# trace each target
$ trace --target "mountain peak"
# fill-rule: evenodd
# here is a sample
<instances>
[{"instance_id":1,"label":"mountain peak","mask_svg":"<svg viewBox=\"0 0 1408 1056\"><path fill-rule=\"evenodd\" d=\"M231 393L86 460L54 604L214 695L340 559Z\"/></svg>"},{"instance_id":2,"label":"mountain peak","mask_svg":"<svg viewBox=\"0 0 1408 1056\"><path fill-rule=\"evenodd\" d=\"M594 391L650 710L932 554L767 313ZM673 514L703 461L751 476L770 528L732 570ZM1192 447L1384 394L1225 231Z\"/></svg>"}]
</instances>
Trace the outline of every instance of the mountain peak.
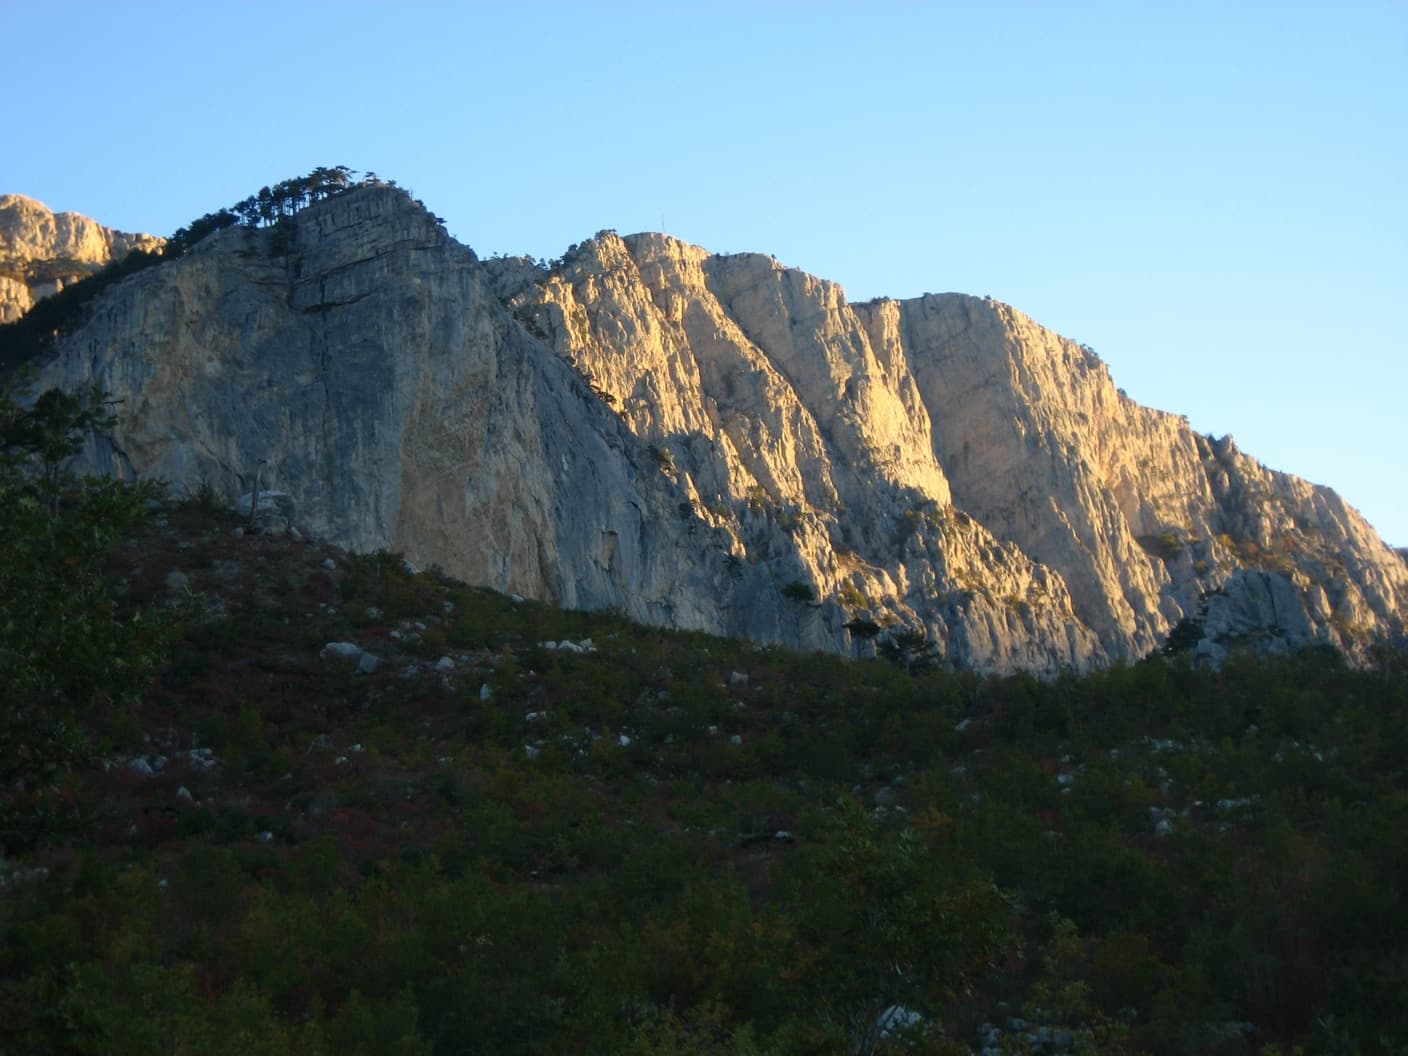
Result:
<instances>
[{"instance_id":1,"label":"mountain peak","mask_svg":"<svg viewBox=\"0 0 1408 1056\"><path fill-rule=\"evenodd\" d=\"M155 250L165 241L150 235L120 232L74 212L55 213L39 200L18 194L0 194L0 322L14 321L27 312L35 302L91 274L135 249Z\"/></svg>"},{"instance_id":2,"label":"mountain peak","mask_svg":"<svg viewBox=\"0 0 1408 1056\"><path fill-rule=\"evenodd\" d=\"M1178 640L1214 660L1239 643L1269 650L1324 643L1360 656L1374 638L1402 635L1408 606L1408 568L1339 497L1192 432L1185 418L1140 406L1119 392L1098 357L1003 303L956 293L851 305L840 286L758 254L719 255L664 234L601 232L552 262L476 258L403 191L358 185L258 227L241 225L104 293L83 326L59 341L42 383L69 387L96 382L135 410L106 449L89 452L95 466L244 494L254 481L288 494L298 527L357 549L393 548L474 582L572 607L617 608L642 621L869 656L884 641L914 640L951 665L989 670L1083 668L1148 654L1180 626Z\"/></svg>"}]
</instances>

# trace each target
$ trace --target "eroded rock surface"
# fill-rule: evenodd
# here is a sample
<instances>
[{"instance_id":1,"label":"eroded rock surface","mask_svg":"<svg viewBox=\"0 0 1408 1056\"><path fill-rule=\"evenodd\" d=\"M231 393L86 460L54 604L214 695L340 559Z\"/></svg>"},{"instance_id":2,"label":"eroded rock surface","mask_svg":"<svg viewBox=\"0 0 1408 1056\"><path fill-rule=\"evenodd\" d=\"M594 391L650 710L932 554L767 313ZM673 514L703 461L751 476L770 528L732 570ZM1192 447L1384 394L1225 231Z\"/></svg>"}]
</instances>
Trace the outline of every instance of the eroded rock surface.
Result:
<instances>
[{"instance_id":1,"label":"eroded rock surface","mask_svg":"<svg viewBox=\"0 0 1408 1056\"><path fill-rule=\"evenodd\" d=\"M209 483L233 497L259 487L287 493L299 527L361 550L386 546L475 582L573 607L615 607L648 622L867 655L882 627L921 630L949 663L987 670L1084 668L1149 652L1182 620L1219 650L1241 640L1331 644L1355 654L1376 638L1403 634L1408 568L1334 492L1264 468L1232 445L1195 434L1181 417L1138 406L1119 393L1098 358L1001 303L952 294L851 306L839 287L757 255L720 256L662 235L597 235L548 269L517 259L481 262L398 189L368 186L314 205L269 230L221 230L178 260L139 273L98 300L86 325L61 342L42 379L47 385L97 382L125 401L126 417L112 443L88 457L110 471L164 475L179 487Z\"/></svg>"},{"instance_id":2,"label":"eroded rock surface","mask_svg":"<svg viewBox=\"0 0 1408 1056\"><path fill-rule=\"evenodd\" d=\"M75 212L55 213L42 203L19 194L0 195L0 323L13 321L27 312L37 301L94 272L135 249L155 251L165 240L144 234L133 234L113 230Z\"/></svg>"}]
</instances>

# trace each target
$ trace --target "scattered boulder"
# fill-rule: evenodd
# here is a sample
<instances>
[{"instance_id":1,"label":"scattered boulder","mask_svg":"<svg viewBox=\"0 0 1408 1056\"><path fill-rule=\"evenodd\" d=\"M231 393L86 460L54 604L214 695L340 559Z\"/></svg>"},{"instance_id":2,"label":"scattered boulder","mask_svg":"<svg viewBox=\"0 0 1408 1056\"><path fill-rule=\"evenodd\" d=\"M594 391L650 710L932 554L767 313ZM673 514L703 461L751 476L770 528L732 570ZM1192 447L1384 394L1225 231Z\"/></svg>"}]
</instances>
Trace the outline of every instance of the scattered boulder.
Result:
<instances>
[{"instance_id":1,"label":"scattered boulder","mask_svg":"<svg viewBox=\"0 0 1408 1056\"><path fill-rule=\"evenodd\" d=\"M876 1021L876 1029L879 1037L884 1038L921 1025L925 1022L921 1014L900 1005L892 1005L881 1012Z\"/></svg>"},{"instance_id":2,"label":"scattered boulder","mask_svg":"<svg viewBox=\"0 0 1408 1056\"><path fill-rule=\"evenodd\" d=\"M276 528L286 531L292 523L295 512L295 505L291 496L286 492L271 490L260 492L252 520L257 527L265 530ZM248 493L239 497L235 509L242 517L250 518L253 495Z\"/></svg>"},{"instance_id":3,"label":"scattered boulder","mask_svg":"<svg viewBox=\"0 0 1408 1056\"><path fill-rule=\"evenodd\" d=\"M348 642L329 642L320 650L320 656L327 658L333 657L353 662L360 674L372 674L377 670L381 662L379 657L365 650L357 644Z\"/></svg>"}]
</instances>

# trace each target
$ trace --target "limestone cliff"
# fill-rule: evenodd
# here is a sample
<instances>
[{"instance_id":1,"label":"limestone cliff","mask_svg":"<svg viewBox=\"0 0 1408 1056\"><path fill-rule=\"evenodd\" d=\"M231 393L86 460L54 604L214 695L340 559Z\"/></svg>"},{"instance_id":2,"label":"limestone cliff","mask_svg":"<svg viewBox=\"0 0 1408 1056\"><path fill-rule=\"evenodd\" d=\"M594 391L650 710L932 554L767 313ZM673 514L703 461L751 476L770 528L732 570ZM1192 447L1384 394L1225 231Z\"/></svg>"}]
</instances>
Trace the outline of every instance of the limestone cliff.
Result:
<instances>
[{"instance_id":1,"label":"limestone cliff","mask_svg":"<svg viewBox=\"0 0 1408 1056\"><path fill-rule=\"evenodd\" d=\"M126 233L107 228L79 214L68 212L55 214L42 203L17 194L0 195L0 324L18 319L37 301L94 272L114 260L119 260L133 249L156 250L164 241L149 235Z\"/></svg>"},{"instance_id":2,"label":"limestone cliff","mask_svg":"<svg viewBox=\"0 0 1408 1056\"><path fill-rule=\"evenodd\" d=\"M207 481L234 496L260 482L290 494L299 526L357 548L389 546L473 581L574 607L616 607L646 621L865 654L878 627L920 629L950 663L984 669L1085 667L1146 654L1181 623L1181 638L1216 657L1229 643L1332 644L1355 653L1375 638L1403 634L1408 568L1335 493L1265 469L1224 441L1197 436L1183 420L1127 401L1094 355L999 303L954 294L850 306L840 288L757 255L718 256L662 235L598 235L546 269L522 260L480 261L399 190L371 186L335 196L265 230L225 229L176 260L135 275L96 301L86 325L62 341L44 371L44 384L99 383L127 403L114 444L89 456L112 471L162 474L181 487Z\"/></svg>"}]
</instances>

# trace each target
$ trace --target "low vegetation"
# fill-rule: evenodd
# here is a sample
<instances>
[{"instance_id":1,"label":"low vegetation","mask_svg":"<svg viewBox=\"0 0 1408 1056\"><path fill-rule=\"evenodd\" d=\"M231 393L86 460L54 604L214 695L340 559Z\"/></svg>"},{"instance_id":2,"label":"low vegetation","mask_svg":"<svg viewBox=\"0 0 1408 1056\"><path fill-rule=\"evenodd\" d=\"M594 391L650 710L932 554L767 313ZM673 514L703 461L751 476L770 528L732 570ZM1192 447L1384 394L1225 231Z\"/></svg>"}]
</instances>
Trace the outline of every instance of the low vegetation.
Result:
<instances>
[{"instance_id":1,"label":"low vegetation","mask_svg":"<svg viewBox=\"0 0 1408 1056\"><path fill-rule=\"evenodd\" d=\"M614 615L559 611L411 569L395 554L350 555L270 524L257 533L206 493L186 502L46 473L31 419L11 403L5 421L0 735L6 748L0 840L0 1052L660 1054L1037 1053L1397 1054L1408 1048L1408 905L1408 664L1386 651L1374 670L1352 670L1331 653L1234 660L1215 672L1173 657L1046 681L940 672L915 661L925 642L890 661L854 662L639 626ZM74 437L83 404L59 408L57 436ZM31 646L59 624L70 630L48 653Z\"/></svg>"}]
</instances>

